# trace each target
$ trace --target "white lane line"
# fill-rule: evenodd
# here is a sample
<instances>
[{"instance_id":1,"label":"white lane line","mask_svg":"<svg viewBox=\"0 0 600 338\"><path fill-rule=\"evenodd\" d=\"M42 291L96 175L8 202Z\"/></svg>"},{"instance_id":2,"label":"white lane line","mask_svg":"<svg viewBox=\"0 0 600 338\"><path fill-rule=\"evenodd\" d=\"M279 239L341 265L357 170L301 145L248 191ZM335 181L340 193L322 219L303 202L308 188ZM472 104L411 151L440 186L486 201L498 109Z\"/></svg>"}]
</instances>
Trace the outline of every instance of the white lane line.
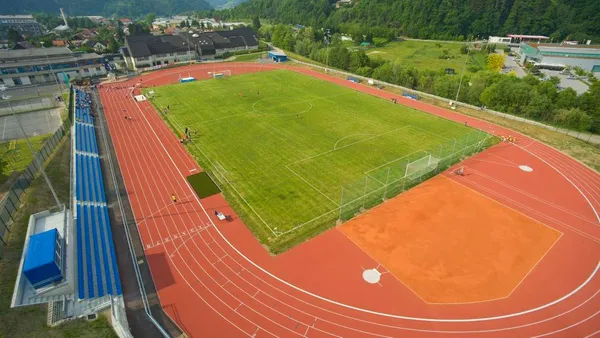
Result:
<instances>
[{"instance_id":1,"label":"white lane line","mask_svg":"<svg viewBox=\"0 0 600 338\"><path fill-rule=\"evenodd\" d=\"M318 295L298 287L278 277L261 267L238 250L222 233L214 223L198 197L194 195L194 197L203 210L206 216L213 225L215 229L226 243L235 251L249 263L264 273L270 276L281 283L306 294L329 303L361 312L392 318L415 321L434 322L448 322L452 323L473 322L481 322L493 320L497 320L515 317L534 312L550 307L565 300L575 294L589 283L597 273L600 268L600 260L596 267L589 277L579 286L564 296L552 302L527 310L499 316L476 318L453 319L414 317L396 315L369 310L356 307L329 299ZM148 123L150 129L171 161L175 166L182 180L187 182L184 175L181 172L160 138L152 126ZM562 173L560 174L568 180ZM192 188L188 186L191 191Z\"/></svg>"}]
</instances>

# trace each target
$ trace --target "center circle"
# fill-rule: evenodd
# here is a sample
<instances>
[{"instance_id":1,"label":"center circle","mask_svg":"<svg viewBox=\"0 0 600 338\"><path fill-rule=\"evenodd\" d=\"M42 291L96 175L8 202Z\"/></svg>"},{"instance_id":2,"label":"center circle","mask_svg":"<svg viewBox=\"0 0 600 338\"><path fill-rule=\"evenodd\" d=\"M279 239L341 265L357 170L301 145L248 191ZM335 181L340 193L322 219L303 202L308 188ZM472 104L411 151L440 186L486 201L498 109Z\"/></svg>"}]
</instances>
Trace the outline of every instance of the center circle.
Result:
<instances>
[{"instance_id":1,"label":"center circle","mask_svg":"<svg viewBox=\"0 0 600 338\"><path fill-rule=\"evenodd\" d=\"M362 275L364 280L369 283L371 284L375 284L379 282L380 281L381 273L375 269L366 269L368 270L364 270Z\"/></svg>"},{"instance_id":2,"label":"center circle","mask_svg":"<svg viewBox=\"0 0 600 338\"><path fill-rule=\"evenodd\" d=\"M525 172L532 172L533 170L534 169L526 165L520 165L519 168L520 169Z\"/></svg>"}]
</instances>

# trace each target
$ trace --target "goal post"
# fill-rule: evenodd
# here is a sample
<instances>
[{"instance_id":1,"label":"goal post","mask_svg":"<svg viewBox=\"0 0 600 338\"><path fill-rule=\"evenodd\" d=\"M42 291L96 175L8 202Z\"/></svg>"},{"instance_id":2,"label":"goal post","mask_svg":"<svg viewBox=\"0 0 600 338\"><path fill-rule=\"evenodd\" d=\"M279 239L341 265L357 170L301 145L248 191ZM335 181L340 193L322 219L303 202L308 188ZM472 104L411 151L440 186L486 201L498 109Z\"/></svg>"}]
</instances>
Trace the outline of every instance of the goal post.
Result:
<instances>
[{"instance_id":1,"label":"goal post","mask_svg":"<svg viewBox=\"0 0 600 338\"><path fill-rule=\"evenodd\" d=\"M214 79L220 79L226 77L230 77L231 75L231 71L227 69L223 70L220 70L209 72L209 75Z\"/></svg>"}]
</instances>

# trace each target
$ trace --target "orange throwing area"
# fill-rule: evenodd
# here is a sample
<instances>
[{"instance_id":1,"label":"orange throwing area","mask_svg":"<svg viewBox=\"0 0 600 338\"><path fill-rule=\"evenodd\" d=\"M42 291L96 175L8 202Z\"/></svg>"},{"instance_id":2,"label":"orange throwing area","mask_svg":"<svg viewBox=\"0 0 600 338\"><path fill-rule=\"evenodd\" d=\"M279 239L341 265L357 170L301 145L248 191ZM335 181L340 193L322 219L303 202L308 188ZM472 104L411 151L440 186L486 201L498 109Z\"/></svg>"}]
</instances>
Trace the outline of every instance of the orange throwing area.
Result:
<instances>
[{"instance_id":1,"label":"orange throwing area","mask_svg":"<svg viewBox=\"0 0 600 338\"><path fill-rule=\"evenodd\" d=\"M425 301L431 303L459 303L483 301L507 297L560 237L561 233L480 194L444 176L438 176L377 207L339 227L342 232L387 269Z\"/></svg>"}]
</instances>

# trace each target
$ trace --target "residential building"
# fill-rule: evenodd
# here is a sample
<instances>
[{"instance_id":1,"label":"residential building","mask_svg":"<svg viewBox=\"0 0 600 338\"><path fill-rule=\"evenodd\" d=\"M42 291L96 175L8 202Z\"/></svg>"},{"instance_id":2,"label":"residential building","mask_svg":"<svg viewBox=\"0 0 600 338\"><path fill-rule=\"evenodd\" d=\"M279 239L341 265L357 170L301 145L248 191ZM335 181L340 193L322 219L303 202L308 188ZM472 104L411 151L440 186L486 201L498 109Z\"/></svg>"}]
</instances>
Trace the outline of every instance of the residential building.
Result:
<instances>
[{"instance_id":1,"label":"residential building","mask_svg":"<svg viewBox=\"0 0 600 338\"><path fill-rule=\"evenodd\" d=\"M221 56L225 53L243 50L252 50L258 48L258 41L252 29L245 27L227 31L209 32L202 32L191 30L180 32L176 35L146 35L130 36L125 38L125 47L122 52L129 67L133 69L167 65L178 62L196 59L206 60Z\"/></svg>"},{"instance_id":2,"label":"residential building","mask_svg":"<svg viewBox=\"0 0 600 338\"><path fill-rule=\"evenodd\" d=\"M107 75L107 71L103 65L103 61L101 56L95 53L75 53L67 48L53 47L51 48L41 48L20 50L0 51L0 85L5 85L8 87L30 85L41 83L51 83L57 81L64 82L68 79L80 79L86 77Z\"/></svg>"},{"instance_id":3,"label":"residential building","mask_svg":"<svg viewBox=\"0 0 600 338\"><path fill-rule=\"evenodd\" d=\"M100 42L94 40L90 40L86 39L85 41L84 39L82 45L88 48L88 49L92 49L97 53L103 53L107 48L108 47L104 44Z\"/></svg>"},{"instance_id":4,"label":"residential building","mask_svg":"<svg viewBox=\"0 0 600 338\"><path fill-rule=\"evenodd\" d=\"M0 40L6 40L6 32L11 29L18 31L21 35L28 36L39 36L43 34L43 29L41 25L34 19L32 15L0 15Z\"/></svg>"}]
</instances>

